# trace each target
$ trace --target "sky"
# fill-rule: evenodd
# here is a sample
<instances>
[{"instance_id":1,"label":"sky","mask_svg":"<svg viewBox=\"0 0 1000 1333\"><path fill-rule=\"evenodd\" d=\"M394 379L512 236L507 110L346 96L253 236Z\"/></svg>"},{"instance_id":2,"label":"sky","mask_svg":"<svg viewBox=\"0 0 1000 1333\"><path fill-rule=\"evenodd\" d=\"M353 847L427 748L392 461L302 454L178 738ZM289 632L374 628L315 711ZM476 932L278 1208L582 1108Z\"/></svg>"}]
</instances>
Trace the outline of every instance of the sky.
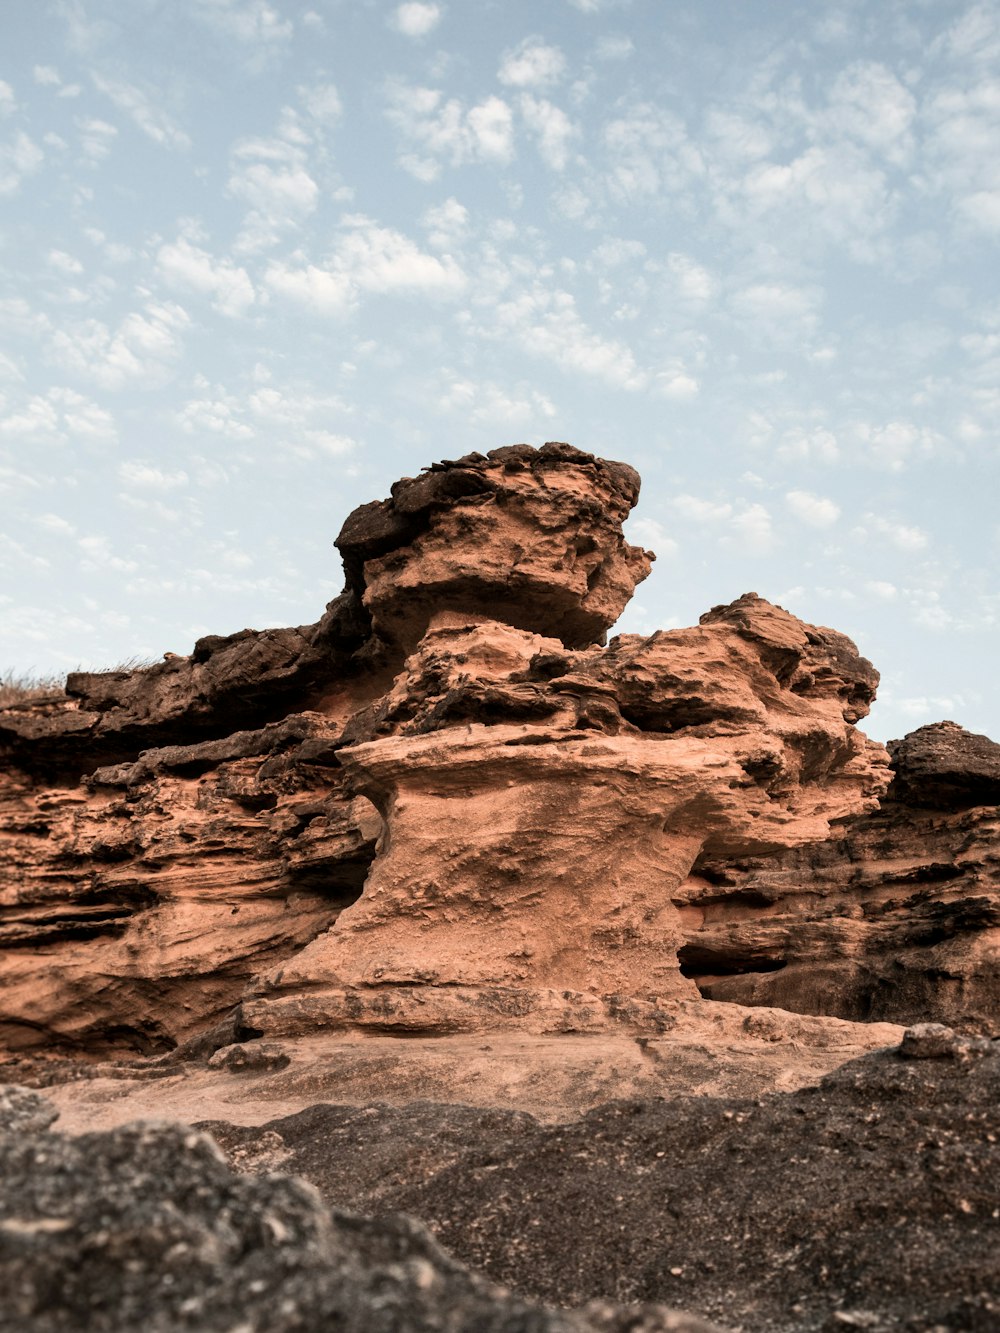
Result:
<instances>
[{"instance_id":1,"label":"sky","mask_svg":"<svg viewBox=\"0 0 1000 1333\"><path fill-rule=\"evenodd\" d=\"M867 732L882 741L946 717L1000 739L1000 517L997 506L1000 433L1000 0L435 0L3 0L0 36L0 672L56 674L187 652L198 635L312 622L343 585L333 541L347 512L436 460L521 441L561 440L639 468L645 484L627 533L659 558L616 628L641 633L695 623L702 612L752 589L805 619L847 632L883 673Z\"/></svg>"}]
</instances>

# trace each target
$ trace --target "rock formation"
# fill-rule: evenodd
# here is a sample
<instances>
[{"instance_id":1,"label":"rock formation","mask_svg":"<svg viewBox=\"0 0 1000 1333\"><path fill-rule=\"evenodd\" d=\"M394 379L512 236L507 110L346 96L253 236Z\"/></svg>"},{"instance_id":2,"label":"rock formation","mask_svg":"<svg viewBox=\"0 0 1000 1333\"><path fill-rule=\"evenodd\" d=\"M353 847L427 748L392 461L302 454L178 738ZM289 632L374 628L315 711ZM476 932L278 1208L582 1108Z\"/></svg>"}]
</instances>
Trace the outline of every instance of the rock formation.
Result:
<instances>
[{"instance_id":1,"label":"rock formation","mask_svg":"<svg viewBox=\"0 0 1000 1333\"><path fill-rule=\"evenodd\" d=\"M314 626L202 638L191 653L139 671L71 674L65 691L0 713L0 1040L11 1050L165 1053L228 1020L227 1037L343 1030L436 1034L516 1028L530 1032L663 1031L670 1006L699 996L854 1018L929 1019L984 1013L996 996L995 761L989 748L907 742L897 754L896 800L879 810L890 756L855 729L873 698L878 675L842 634L805 624L752 594L705 614L696 628L603 641L652 559L625 541L621 526L639 495L635 471L558 443L536 450L521 444L436 465L349 516L338 539L347 585Z\"/></svg>"},{"instance_id":2,"label":"rock formation","mask_svg":"<svg viewBox=\"0 0 1000 1333\"><path fill-rule=\"evenodd\" d=\"M827 841L770 857L702 858L677 896L689 926L681 954L684 969L708 998L860 1020L909 1021L925 1017L1000 1036L1000 745L949 722L926 726L890 746L893 780L879 809L847 823Z\"/></svg>"}]
</instances>

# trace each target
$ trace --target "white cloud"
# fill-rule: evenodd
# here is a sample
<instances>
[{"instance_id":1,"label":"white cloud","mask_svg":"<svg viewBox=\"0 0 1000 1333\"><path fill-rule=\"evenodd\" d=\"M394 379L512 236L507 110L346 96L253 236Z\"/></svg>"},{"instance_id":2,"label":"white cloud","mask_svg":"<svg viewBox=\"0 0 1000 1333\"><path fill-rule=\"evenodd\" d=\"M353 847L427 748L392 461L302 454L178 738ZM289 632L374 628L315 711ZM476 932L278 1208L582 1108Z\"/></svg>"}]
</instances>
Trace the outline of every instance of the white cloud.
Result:
<instances>
[{"instance_id":1,"label":"white cloud","mask_svg":"<svg viewBox=\"0 0 1000 1333\"><path fill-rule=\"evenodd\" d=\"M249 209L235 247L239 252L250 253L269 248L275 244L285 232L297 229L315 210L319 196L319 187L308 171L306 153L293 121L286 121L287 137L243 140L234 149L232 171L227 184L228 192L248 205Z\"/></svg>"},{"instance_id":2,"label":"white cloud","mask_svg":"<svg viewBox=\"0 0 1000 1333\"><path fill-rule=\"evenodd\" d=\"M112 143L118 134L117 128L105 121L95 118L82 118L77 121L83 155L91 164L105 159L110 152Z\"/></svg>"},{"instance_id":3,"label":"white cloud","mask_svg":"<svg viewBox=\"0 0 1000 1333\"><path fill-rule=\"evenodd\" d=\"M778 281L753 283L734 293L731 299L731 306L737 314L749 319L794 332L803 325L810 326L814 323L816 307L820 298L819 292Z\"/></svg>"},{"instance_id":4,"label":"white cloud","mask_svg":"<svg viewBox=\"0 0 1000 1333\"><path fill-rule=\"evenodd\" d=\"M215 260L206 252L182 237L175 242L163 245L157 255L157 266L168 282L212 296L212 306L222 314L236 318L243 316L255 301L255 290L245 269L237 266L227 259Z\"/></svg>"},{"instance_id":5,"label":"white cloud","mask_svg":"<svg viewBox=\"0 0 1000 1333\"><path fill-rule=\"evenodd\" d=\"M913 457L928 457L933 455L942 444L941 437L929 427L917 425L910 421L900 420L877 425L870 423L859 423L855 428L861 451L866 460L894 472L901 471Z\"/></svg>"},{"instance_id":6,"label":"white cloud","mask_svg":"<svg viewBox=\"0 0 1000 1333\"><path fill-rule=\"evenodd\" d=\"M35 142L22 130L18 130L7 143L0 143L0 196L12 195L18 191L25 177L37 171L44 159L44 154Z\"/></svg>"},{"instance_id":7,"label":"white cloud","mask_svg":"<svg viewBox=\"0 0 1000 1333\"><path fill-rule=\"evenodd\" d=\"M733 516L730 527L734 535L728 541L754 553L765 553L773 547L774 539L771 517L767 509L758 502L747 505Z\"/></svg>"},{"instance_id":8,"label":"white cloud","mask_svg":"<svg viewBox=\"0 0 1000 1333\"><path fill-rule=\"evenodd\" d=\"M712 522L731 518L734 508L729 502L709 501L689 494L683 493L672 498L668 503L678 516L688 521L699 523Z\"/></svg>"},{"instance_id":9,"label":"white cloud","mask_svg":"<svg viewBox=\"0 0 1000 1333\"><path fill-rule=\"evenodd\" d=\"M436 27L442 18L442 6L435 3L421 3L416 0L399 5L394 11L390 21L395 30L407 36L417 38L424 37Z\"/></svg>"},{"instance_id":10,"label":"white cloud","mask_svg":"<svg viewBox=\"0 0 1000 1333\"><path fill-rule=\"evenodd\" d=\"M223 35L253 47L255 51L255 64L259 66L269 49L287 43L293 32L293 24L284 18L265 0L195 0L192 10L194 16Z\"/></svg>"},{"instance_id":11,"label":"white cloud","mask_svg":"<svg viewBox=\"0 0 1000 1333\"><path fill-rule=\"evenodd\" d=\"M330 125L339 120L343 110L341 98L335 85L327 82L306 86L300 86L297 91L300 99L307 112L313 119L321 124Z\"/></svg>"},{"instance_id":12,"label":"white cloud","mask_svg":"<svg viewBox=\"0 0 1000 1333\"><path fill-rule=\"evenodd\" d=\"M684 369L680 367L672 367L657 373L655 377L655 390L661 396L676 401L682 401L692 399L700 393L700 385L698 380Z\"/></svg>"},{"instance_id":13,"label":"white cloud","mask_svg":"<svg viewBox=\"0 0 1000 1333\"><path fill-rule=\"evenodd\" d=\"M490 326L481 331L493 337L501 337L521 352L550 360L569 371L591 375L623 389L635 390L644 386L648 378L638 367L631 349L619 340L603 338L591 330L581 317L572 294L563 290L550 290L536 283L531 289L497 305Z\"/></svg>"},{"instance_id":14,"label":"white cloud","mask_svg":"<svg viewBox=\"0 0 1000 1333\"><path fill-rule=\"evenodd\" d=\"M676 555L680 549L678 542L667 533L661 523L654 519L640 516L629 521L626 534L630 541L649 547L661 559Z\"/></svg>"},{"instance_id":15,"label":"white cloud","mask_svg":"<svg viewBox=\"0 0 1000 1333\"><path fill-rule=\"evenodd\" d=\"M91 77L96 88L110 99L116 107L130 117L139 129L153 141L165 147L182 150L191 148L191 141L188 135L177 126L165 110L155 105L150 96L134 85L109 79L94 72Z\"/></svg>"},{"instance_id":16,"label":"white cloud","mask_svg":"<svg viewBox=\"0 0 1000 1333\"><path fill-rule=\"evenodd\" d=\"M892 545L904 553L910 554L926 549L929 541L927 534L921 529L880 515L868 514L864 517L869 530L883 537Z\"/></svg>"},{"instance_id":17,"label":"white cloud","mask_svg":"<svg viewBox=\"0 0 1000 1333\"><path fill-rule=\"evenodd\" d=\"M60 86L62 82L61 78L57 70L53 66L35 65L33 68L33 77L35 82L42 86Z\"/></svg>"},{"instance_id":18,"label":"white cloud","mask_svg":"<svg viewBox=\"0 0 1000 1333\"><path fill-rule=\"evenodd\" d=\"M505 53L498 71L498 78L501 83L518 88L547 88L559 81L566 71L566 58L558 47L547 45L538 38L528 37L518 47Z\"/></svg>"},{"instance_id":19,"label":"white cloud","mask_svg":"<svg viewBox=\"0 0 1000 1333\"><path fill-rule=\"evenodd\" d=\"M191 434L212 433L231 439L248 439L255 435L253 428L241 419L242 409L237 400L228 395L213 399L207 398L189 401L177 414L178 423L185 432Z\"/></svg>"},{"instance_id":20,"label":"white cloud","mask_svg":"<svg viewBox=\"0 0 1000 1333\"><path fill-rule=\"evenodd\" d=\"M870 61L859 61L841 71L833 81L828 106L823 116L824 128L836 135L847 135L897 166L905 164L912 155L914 145L911 131L917 108L913 94L882 64Z\"/></svg>"},{"instance_id":21,"label":"white cloud","mask_svg":"<svg viewBox=\"0 0 1000 1333\"><path fill-rule=\"evenodd\" d=\"M49 266L64 274L71 275L76 275L83 272L83 265L76 258L64 251L58 249L54 249L49 252L46 262Z\"/></svg>"},{"instance_id":22,"label":"white cloud","mask_svg":"<svg viewBox=\"0 0 1000 1333\"><path fill-rule=\"evenodd\" d=\"M4 80L0 80L0 116L4 116L9 114L16 108L16 100L11 85Z\"/></svg>"},{"instance_id":23,"label":"white cloud","mask_svg":"<svg viewBox=\"0 0 1000 1333\"><path fill-rule=\"evenodd\" d=\"M550 398L537 390L522 384L510 391L491 381L479 382L463 377L455 377L447 385L439 400L441 410L454 413L470 424L498 429L503 426L519 429L528 435L539 429L548 430L547 423L556 416L556 409Z\"/></svg>"},{"instance_id":24,"label":"white cloud","mask_svg":"<svg viewBox=\"0 0 1000 1333\"><path fill-rule=\"evenodd\" d=\"M667 259L667 268L672 280L675 294L683 301L702 304L712 299L717 289L717 282L708 271L689 256L678 252L671 252Z\"/></svg>"},{"instance_id":25,"label":"white cloud","mask_svg":"<svg viewBox=\"0 0 1000 1333\"><path fill-rule=\"evenodd\" d=\"M807 491L794 490L786 493L785 500L788 507L794 516L806 525L820 529L832 526L840 518L840 508L834 501Z\"/></svg>"},{"instance_id":26,"label":"white cloud","mask_svg":"<svg viewBox=\"0 0 1000 1333\"><path fill-rule=\"evenodd\" d=\"M494 95L469 108L458 98L445 99L439 90L397 83L388 90L387 117L405 138L411 141L425 156L404 153L399 163L419 180L432 181L439 175L442 161L457 166L472 162L508 163L513 157L513 116L509 104Z\"/></svg>"},{"instance_id":27,"label":"white cloud","mask_svg":"<svg viewBox=\"0 0 1000 1333\"><path fill-rule=\"evenodd\" d=\"M519 99L519 108L526 125L536 138L540 155L547 165L558 171L564 170L568 160L569 142L578 131L565 113L546 99L539 99L525 92Z\"/></svg>"},{"instance_id":28,"label":"white cloud","mask_svg":"<svg viewBox=\"0 0 1000 1333\"><path fill-rule=\"evenodd\" d=\"M423 214L422 223L428 231L428 243L439 249L450 249L461 243L467 233L469 221L469 213L466 207L453 197L449 197L443 204L429 209Z\"/></svg>"},{"instance_id":29,"label":"white cloud","mask_svg":"<svg viewBox=\"0 0 1000 1333\"><path fill-rule=\"evenodd\" d=\"M93 381L102 388L116 390L129 385L152 388L165 382L182 350L181 334L190 322L187 312L174 302L155 303L150 302L142 312L133 312L125 317L114 332L101 321L90 319L52 333L49 346L53 359L63 367Z\"/></svg>"},{"instance_id":30,"label":"white cloud","mask_svg":"<svg viewBox=\"0 0 1000 1333\"><path fill-rule=\"evenodd\" d=\"M691 140L682 121L655 103L638 103L608 122L604 128L603 138L608 160L606 184L609 191L619 202L632 204L661 197L668 192L674 193L679 204L683 202L693 184L704 176L705 166L700 150Z\"/></svg>"},{"instance_id":31,"label":"white cloud","mask_svg":"<svg viewBox=\"0 0 1000 1333\"><path fill-rule=\"evenodd\" d=\"M874 597L880 601L890 601L896 598L898 591L897 587L890 582L882 580L869 580L864 585L866 590Z\"/></svg>"},{"instance_id":32,"label":"white cloud","mask_svg":"<svg viewBox=\"0 0 1000 1333\"><path fill-rule=\"evenodd\" d=\"M619 34L609 34L599 39L595 48L595 54L598 59L608 61L625 59L632 55L635 49L633 41L628 36Z\"/></svg>"},{"instance_id":33,"label":"white cloud","mask_svg":"<svg viewBox=\"0 0 1000 1333\"><path fill-rule=\"evenodd\" d=\"M114 443L118 436L112 413L72 389L57 387L42 395L34 395L25 400L20 407L0 418L0 438L43 444L64 444L75 442Z\"/></svg>"},{"instance_id":34,"label":"white cloud","mask_svg":"<svg viewBox=\"0 0 1000 1333\"><path fill-rule=\"evenodd\" d=\"M361 215L345 218L341 235L331 255L323 265L281 262L273 262L266 271L264 281L271 290L323 315L339 315L347 312L366 294L420 295L426 298L451 299L465 289L467 279L457 262L446 254L439 257L422 251L412 240L394 229L380 226L370 219Z\"/></svg>"},{"instance_id":35,"label":"white cloud","mask_svg":"<svg viewBox=\"0 0 1000 1333\"><path fill-rule=\"evenodd\" d=\"M148 463L138 460L125 460L119 466L119 475L126 486L146 490L165 492L188 485L188 474L183 470L169 472Z\"/></svg>"}]
</instances>

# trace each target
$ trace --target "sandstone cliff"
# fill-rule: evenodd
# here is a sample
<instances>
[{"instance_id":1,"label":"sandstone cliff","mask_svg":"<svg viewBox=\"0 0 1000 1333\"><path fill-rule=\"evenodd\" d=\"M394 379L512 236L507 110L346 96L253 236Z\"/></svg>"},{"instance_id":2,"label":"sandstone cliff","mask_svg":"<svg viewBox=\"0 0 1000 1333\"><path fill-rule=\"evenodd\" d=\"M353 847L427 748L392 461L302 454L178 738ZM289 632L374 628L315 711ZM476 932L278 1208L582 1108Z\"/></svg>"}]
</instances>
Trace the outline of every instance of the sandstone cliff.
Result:
<instances>
[{"instance_id":1,"label":"sandstone cliff","mask_svg":"<svg viewBox=\"0 0 1000 1333\"><path fill-rule=\"evenodd\" d=\"M70 675L61 694L0 713L0 984L0 1039L11 1049L165 1052L230 1017L229 1036L338 1029L395 1032L662 1030L669 1005L703 996L853 1018L985 1017L996 996L996 789L989 749L954 746L949 768L935 733L919 760L912 738L898 750L892 802L877 808L890 777L889 756L855 728L873 699L878 675L848 640L747 594L688 629L603 641L652 559L623 539L622 524L639 495L633 469L553 443L539 450L518 445L437 465L349 516L338 539L347 586L313 626L200 639L190 654L141 671Z\"/></svg>"}]
</instances>

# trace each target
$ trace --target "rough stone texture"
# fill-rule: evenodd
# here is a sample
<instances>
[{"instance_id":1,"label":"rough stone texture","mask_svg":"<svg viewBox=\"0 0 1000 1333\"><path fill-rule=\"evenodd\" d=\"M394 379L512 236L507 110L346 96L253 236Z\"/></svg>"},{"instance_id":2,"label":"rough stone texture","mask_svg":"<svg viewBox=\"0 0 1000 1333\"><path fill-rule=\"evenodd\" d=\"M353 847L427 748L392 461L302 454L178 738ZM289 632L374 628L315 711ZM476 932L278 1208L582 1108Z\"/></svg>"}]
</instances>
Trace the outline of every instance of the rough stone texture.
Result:
<instances>
[{"instance_id":1,"label":"rough stone texture","mask_svg":"<svg viewBox=\"0 0 1000 1333\"><path fill-rule=\"evenodd\" d=\"M506 1030L448 1036L339 1034L315 1030L310 1036L226 1046L207 1059L173 1055L150 1062L91 1062L23 1059L4 1068L4 1077L43 1086L60 1113L60 1127L72 1132L104 1129L149 1116L223 1120L254 1126L325 1100L364 1107L375 1101L400 1108L416 1101L526 1112L544 1121L569 1120L610 1100L624 1097L662 1099L690 1095L749 1097L806 1086L858 1055L898 1044L905 1030L893 1024L866 1024L697 1000L672 1001L659 1011L659 1031L632 1034L622 1025L589 1034L533 1034Z\"/></svg>"},{"instance_id":2,"label":"rough stone texture","mask_svg":"<svg viewBox=\"0 0 1000 1333\"><path fill-rule=\"evenodd\" d=\"M657 1307L626 1311L600 1299L580 1312L544 1310L471 1273L442 1250L419 1223L399 1213L373 1219L325 1206L314 1189L300 1180L272 1175L262 1178L234 1175L212 1139L185 1126L142 1123L75 1139L44 1131L45 1103L29 1093L0 1088L0 1165L5 1187L0 1199L0 1328L15 1333L129 1333L140 1328L151 1333L236 1333L325 1333L333 1328L348 1333L565 1333L713 1333L706 1322Z\"/></svg>"},{"instance_id":3,"label":"rough stone texture","mask_svg":"<svg viewBox=\"0 0 1000 1333\"><path fill-rule=\"evenodd\" d=\"M996 780L996 745L943 723L896 745L893 801L873 810L888 777L886 753L853 729L873 698L878 675L842 634L805 624L752 594L709 612L695 628L600 644L650 560L621 536L640 483L631 468L556 444L505 448L437 465L349 517L338 540L348 585L314 626L202 638L191 653L146 669L70 676L66 693L11 707L0 718L0 1042L18 1053L56 1048L102 1058L119 1049L157 1056L179 1046L332 1028L393 1032L661 1030L663 1006L695 995L856 1019L947 1020L989 1030L998 1006Z\"/></svg>"},{"instance_id":4,"label":"rough stone texture","mask_svg":"<svg viewBox=\"0 0 1000 1333\"><path fill-rule=\"evenodd\" d=\"M799 1333L855 1327L882 1333L992 1332L1000 1326L1000 1047L983 1042L973 1051L952 1035L950 1052L915 1060L911 1051L879 1053L843 1066L814 1088L756 1099L696 1097L611 1103L570 1124L542 1125L527 1116L418 1104L402 1108L319 1105L251 1131L223 1123L210 1126L228 1151L249 1170L270 1169L258 1152L281 1154L282 1169L305 1175L332 1204L361 1208L401 1207L419 1216L458 1257L514 1289L548 1301L576 1305L597 1294L623 1301L662 1300L751 1333Z\"/></svg>"},{"instance_id":5,"label":"rough stone texture","mask_svg":"<svg viewBox=\"0 0 1000 1333\"><path fill-rule=\"evenodd\" d=\"M75 787L33 783L21 772L0 773L0 1041L15 1051L56 1044L101 1055L120 1047L151 1053L168 1050L231 1010L256 972L320 933L360 891L382 822L367 801L345 798L337 769L285 758L289 748L326 743L327 719L307 713L254 733L240 733L221 741L144 752L135 762L97 770Z\"/></svg>"},{"instance_id":6,"label":"rough stone texture","mask_svg":"<svg viewBox=\"0 0 1000 1333\"><path fill-rule=\"evenodd\" d=\"M350 587L359 593L377 635L410 651L419 641L432 617L443 611L484 616L560 639L567 647L580 648L599 641L624 609L637 583L648 575L652 556L624 541L620 526L639 498L639 476L625 464L599 459L563 443L549 443L538 451L522 444L434 466L417 479L405 478L393 485L391 499L362 507L349 517L337 540Z\"/></svg>"},{"instance_id":7,"label":"rough stone texture","mask_svg":"<svg viewBox=\"0 0 1000 1333\"><path fill-rule=\"evenodd\" d=\"M303 1032L318 1025L431 1031L488 1030L508 1023L534 1030L586 1030L617 1020L654 1028L657 1003L698 993L677 965L682 919L672 900L698 853L771 852L827 836L831 822L873 807L887 780L885 752L852 728L873 694L875 674L846 638L809 626L750 593L729 607L715 609L695 629L617 639L607 648L568 654L554 641L494 622L432 624L386 698L348 724L339 757L352 790L373 800L387 829L362 896L323 934L272 974L269 989L242 1007L246 1023L265 1032Z\"/></svg>"},{"instance_id":8,"label":"rough stone texture","mask_svg":"<svg viewBox=\"0 0 1000 1333\"><path fill-rule=\"evenodd\" d=\"M702 858L677 896L689 935L680 952L685 971L708 998L865 1020L907 1022L934 1020L993 1035L1000 1035L1000 812L994 767L1000 747L949 722L922 728L892 746L894 778L880 809L849 822L827 842L769 858Z\"/></svg>"},{"instance_id":9,"label":"rough stone texture","mask_svg":"<svg viewBox=\"0 0 1000 1333\"><path fill-rule=\"evenodd\" d=\"M954 722L945 721L920 728L889 745L894 771L894 798L902 803L939 810L959 810L972 807L1000 805L1000 745L983 735L970 733Z\"/></svg>"}]
</instances>

